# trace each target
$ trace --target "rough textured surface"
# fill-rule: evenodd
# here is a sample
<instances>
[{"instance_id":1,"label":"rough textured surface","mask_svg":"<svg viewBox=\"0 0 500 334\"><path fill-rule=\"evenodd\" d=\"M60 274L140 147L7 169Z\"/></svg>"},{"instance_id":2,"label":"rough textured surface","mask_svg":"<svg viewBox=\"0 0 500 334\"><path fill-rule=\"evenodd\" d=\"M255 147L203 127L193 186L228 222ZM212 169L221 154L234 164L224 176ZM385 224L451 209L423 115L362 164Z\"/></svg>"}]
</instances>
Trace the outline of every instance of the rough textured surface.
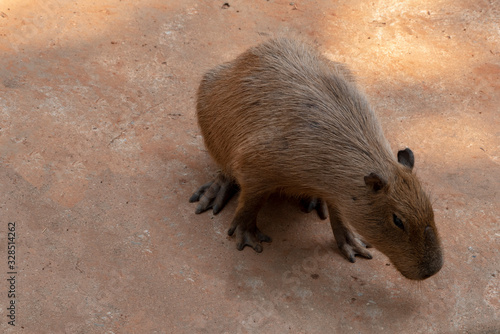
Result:
<instances>
[{"instance_id":1,"label":"rough textured surface","mask_svg":"<svg viewBox=\"0 0 500 334\"><path fill-rule=\"evenodd\" d=\"M50 1L6 0L0 3L0 251L2 257L0 293L0 331L7 333L334 333L496 333L500 331L500 3L496 1L293 1L233 1L224 10L223 1L159 0ZM298 36L308 41L334 60L345 62L353 69L375 108L394 150L408 145L415 153L417 171L433 198L436 217L445 252L445 265L439 274L419 284L405 280L378 251L370 261L360 259L353 265L342 258L335 247L329 224L299 211L297 203L274 197L259 215L259 224L274 240L260 255L249 249L238 252L226 233L235 208L236 200L217 216L193 214L195 206L187 201L192 192L216 171L204 148L194 116L194 95L201 76L209 68L276 34ZM16 327L8 326L7 237L8 222L16 222Z\"/></svg>"}]
</instances>

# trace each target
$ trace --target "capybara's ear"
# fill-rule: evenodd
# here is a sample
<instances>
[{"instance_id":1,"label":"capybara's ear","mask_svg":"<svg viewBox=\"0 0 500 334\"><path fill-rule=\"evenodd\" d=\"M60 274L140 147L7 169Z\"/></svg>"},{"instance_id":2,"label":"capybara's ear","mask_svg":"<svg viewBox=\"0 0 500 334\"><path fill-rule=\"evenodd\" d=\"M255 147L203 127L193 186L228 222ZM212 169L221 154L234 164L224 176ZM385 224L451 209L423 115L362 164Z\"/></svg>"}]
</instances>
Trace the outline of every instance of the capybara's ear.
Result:
<instances>
[{"instance_id":1,"label":"capybara's ear","mask_svg":"<svg viewBox=\"0 0 500 334\"><path fill-rule=\"evenodd\" d=\"M406 150L400 150L397 155L398 159L398 162L403 165L410 168L412 171L414 164L414 155L412 151L408 148L404 149Z\"/></svg>"},{"instance_id":2,"label":"capybara's ear","mask_svg":"<svg viewBox=\"0 0 500 334\"><path fill-rule=\"evenodd\" d=\"M386 188L387 183L384 179L377 174L375 173L370 173L370 174L364 177L365 185L369 188L374 192L378 192L384 188L385 186Z\"/></svg>"}]
</instances>

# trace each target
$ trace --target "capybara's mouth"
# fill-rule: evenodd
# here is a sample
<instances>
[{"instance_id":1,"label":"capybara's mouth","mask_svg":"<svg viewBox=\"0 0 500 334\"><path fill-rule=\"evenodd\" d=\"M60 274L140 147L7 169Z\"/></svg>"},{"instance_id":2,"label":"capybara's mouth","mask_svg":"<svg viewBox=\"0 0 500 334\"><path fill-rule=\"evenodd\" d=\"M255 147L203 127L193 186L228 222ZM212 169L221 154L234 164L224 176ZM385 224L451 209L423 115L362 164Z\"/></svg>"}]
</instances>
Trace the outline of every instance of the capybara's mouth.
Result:
<instances>
[{"instance_id":1,"label":"capybara's mouth","mask_svg":"<svg viewBox=\"0 0 500 334\"><path fill-rule=\"evenodd\" d=\"M429 278L438 273L442 267L443 263L441 255L439 258L435 257L431 262L424 263L412 269L405 268L405 269L400 268L395 264L396 267L401 274L406 278L413 280L424 280Z\"/></svg>"}]
</instances>

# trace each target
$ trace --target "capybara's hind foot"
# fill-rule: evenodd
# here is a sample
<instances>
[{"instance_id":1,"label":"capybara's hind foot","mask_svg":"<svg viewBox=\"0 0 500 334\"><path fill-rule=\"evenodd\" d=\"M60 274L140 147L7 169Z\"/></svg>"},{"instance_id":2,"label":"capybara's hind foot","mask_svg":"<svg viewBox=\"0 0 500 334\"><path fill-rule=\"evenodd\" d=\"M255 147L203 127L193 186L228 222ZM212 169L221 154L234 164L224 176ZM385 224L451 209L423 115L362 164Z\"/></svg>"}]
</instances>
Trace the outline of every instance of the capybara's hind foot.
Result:
<instances>
[{"instance_id":1,"label":"capybara's hind foot","mask_svg":"<svg viewBox=\"0 0 500 334\"><path fill-rule=\"evenodd\" d=\"M219 173L215 179L201 186L189 199L190 202L199 202L194 213L199 214L212 208L215 215L220 212L234 194L236 194L239 190L237 183L232 179L226 176L222 173Z\"/></svg>"},{"instance_id":2,"label":"capybara's hind foot","mask_svg":"<svg viewBox=\"0 0 500 334\"><path fill-rule=\"evenodd\" d=\"M232 236L236 230L237 245L236 246L239 251L243 250L245 246L249 246L253 248L258 253L262 252L263 248L260 242L271 242L272 240L271 238L260 231L256 226L246 229L241 226L243 225L233 225L228 231L228 235Z\"/></svg>"},{"instance_id":3,"label":"capybara's hind foot","mask_svg":"<svg viewBox=\"0 0 500 334\"><path fill-rule=\"evenodd\" d=\"M309 213L313 210L316 210L318 215L320 219L324 220L327 219L328 215L328 209L326 203L320 198L304 198L300 200L300 202L301 208L303 212Z\"/></svg>"}]
</instances>

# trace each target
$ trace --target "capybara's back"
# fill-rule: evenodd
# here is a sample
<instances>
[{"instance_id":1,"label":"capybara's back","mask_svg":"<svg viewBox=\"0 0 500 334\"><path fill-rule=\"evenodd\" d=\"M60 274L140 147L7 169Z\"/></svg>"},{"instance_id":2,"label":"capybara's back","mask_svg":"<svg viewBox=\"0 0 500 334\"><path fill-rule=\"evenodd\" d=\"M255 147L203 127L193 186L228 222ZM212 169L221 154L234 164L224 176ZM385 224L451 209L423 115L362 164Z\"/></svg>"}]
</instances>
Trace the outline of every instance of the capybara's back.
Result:
<instances>
[{"instance_id":1,"label":"capybara's back","mask_svg":"<svg viewBox=\"0 0 500 334\"><path fill-rule=\"evenodd\" d=\"M365 171L380 160L393 159L389 146L364 96L359 93L354 84L344 78L346 70L339 64L329 61L300 42L286 39L277 39L250 49L231 63L219 66L205 75L199 88L197 108L199 124L207 147L210 153L223 170L232 173L242 168L252 169L260 175L264 173L276 181L277 188L282 188L290 181L289 174L310 178L311 164L322 161L326 155L331 163L324 171L315 170L315 175L322 184L326 181L321 174L331 175L333 169L340 170L342 177L351 182L349 174L355 164L357 170L365 164ZM287 169L285 184L275 178L284 174ZM297 185L293 185L291 191L301 193ZM303 169L307 175L301 175ZM270 160L277 163L269 164Z\"/></svg>"},{"instance_id":2,"label":"capybara's back","mask_svg":"<svg viewBox=\"0 0 500 334\"><path fill-rule=\"evenodd\" d=\"M228 234L238 233L238 250L248 245L261 252L261 241L271 241L256 226L257 213L269 195L276 192L310 200L324 219L328 210L334 234L342 253L353 262L355 254L371 258L363 242L354 235L348 226L353 225L364 239L388 255L399 270L408 278L423 279L437 272L443 263L431 205L418 180L412 172L414 161L413 153L408 149L399 151L397 160L393 154L376 117L363 94L358 90L345 66L328 60L303 43L279 37L250 49L231 62L219 66L205 75L198 90L197 113L199 124L207 149L222 170L214 181L203 186L192 196L192 201L200 200L197 213L212 207L217 213L234 192L241 188L238 209Z\"/></svg>"}]
</instances>

